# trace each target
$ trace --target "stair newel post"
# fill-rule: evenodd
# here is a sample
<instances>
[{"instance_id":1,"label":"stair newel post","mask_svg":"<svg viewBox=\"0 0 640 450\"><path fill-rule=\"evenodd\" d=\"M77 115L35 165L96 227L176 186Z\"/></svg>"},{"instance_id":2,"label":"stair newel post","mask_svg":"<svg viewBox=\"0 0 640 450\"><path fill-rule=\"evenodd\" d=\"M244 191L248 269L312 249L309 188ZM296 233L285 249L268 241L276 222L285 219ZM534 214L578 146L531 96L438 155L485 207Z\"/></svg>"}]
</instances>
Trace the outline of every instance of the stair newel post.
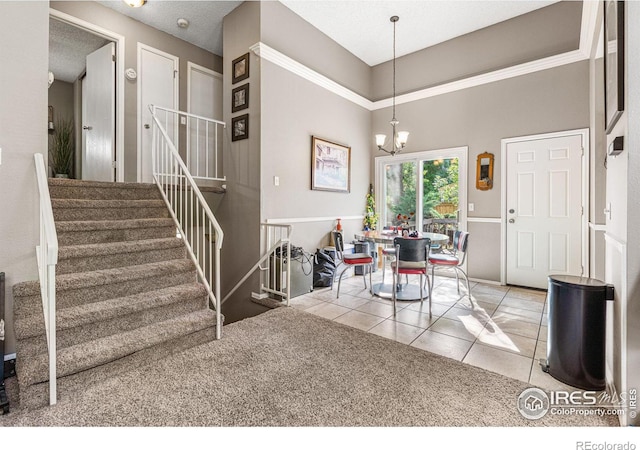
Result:
<instances>
[{"instance_id":1,"label":"stair newel post","mask_svg":"<svg viewBox=\"0 0 640 450\"><path fill-rule=\"evenodd\" d=\"M155 107L151 104L150 107L152 114L152 147L151 145L152 151L152 175L155 181L156 176L154 175L158 172L156 162L157 157L156 155L157 147L156 149L157 141L157 128L153 122L155 115Z\"/></svg>"}]
</instances>

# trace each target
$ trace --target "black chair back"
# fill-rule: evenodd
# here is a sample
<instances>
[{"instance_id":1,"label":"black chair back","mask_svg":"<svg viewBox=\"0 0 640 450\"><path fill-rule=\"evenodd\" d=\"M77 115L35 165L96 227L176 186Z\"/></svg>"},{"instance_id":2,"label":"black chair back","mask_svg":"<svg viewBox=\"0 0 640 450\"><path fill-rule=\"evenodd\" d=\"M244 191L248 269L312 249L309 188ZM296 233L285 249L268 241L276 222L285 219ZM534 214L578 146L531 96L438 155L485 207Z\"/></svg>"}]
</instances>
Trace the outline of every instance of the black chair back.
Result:
<instances>
[{"instance_id":1,"label":"black chair back","mask_svg":"<svg viewBox=\"0 0 640 450\"><path fill-rule=\"evenodd\" d=\"M341 254L344 250L344 245L342 233L334 231L333 233L332 231L336 252Z\"/></svg>"},{"instance_id":2,"label":"black chair back","mask_svg":"<svg viewBox=\"0 0 640 450\"><path fill-rule=\"evenodd\" d=\"M400 261L411 262L419 262L426 261L429 256L429 251L431 244L431 240L428 238L410 238L396 237L394 240L394 247L399 248L397 257Z\"/></svg>"}]
</instances>

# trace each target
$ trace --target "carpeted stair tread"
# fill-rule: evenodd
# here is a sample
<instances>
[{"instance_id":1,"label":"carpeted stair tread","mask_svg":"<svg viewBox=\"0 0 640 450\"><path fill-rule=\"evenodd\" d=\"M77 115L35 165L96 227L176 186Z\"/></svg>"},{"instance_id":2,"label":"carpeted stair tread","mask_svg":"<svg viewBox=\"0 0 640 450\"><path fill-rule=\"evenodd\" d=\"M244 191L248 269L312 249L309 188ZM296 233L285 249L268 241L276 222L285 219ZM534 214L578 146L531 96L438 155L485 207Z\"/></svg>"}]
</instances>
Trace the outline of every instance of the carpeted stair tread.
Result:
<instances>
[{"instance_id":1,"label":"carpeted stair tread","mask_svg":"<svg viewBox=\"0 0 640 450\"><path fill-rule=\"evenodd\" d=\"M119 182L115 183L113 182L95 181L58 178L48 178L48 186L85 187L95 187L105 189L118 189L122 188L133 189L158 189L156 185L151 183L123 182Z\"/></svg>"},{"instance_id":2,"label":"carpeted stair tread","mask_svg":"<svg viewBox=\"0 0 640 450\"><path fill-rule=\"evenodd\" d=\"M195 312L144 327L58 350L57 355L57 373L59 378L97 367L128 356L137 352L195 332L216 325L216 316L214 311L206 309ZM48 380L48 355L41 354L21 362L18 367L18 377L20 384L30 385Z\"/></svg>"},{"instance_id":3,"label":"carpeted stair tread","mask_svg":"<svg viewBox=\"0 0 640 450\"><path fill-rule=\"evenodd\" d=\"M111 200L89 199L63 199L55 198L51 200L53 209L55 214L57 209L65 208L72 209L76 208L80 209L99 208L121 209L132 208L166 208L166 205L163 200L153 199L131 200Z\"/></svg>"},{"instance_id":4,"label":"carpeted stair tread","mask_svg":"<svg viewBox=\"0 0 640 450\"><path fill-rule=\"evenodd\" d=\"M132 280L141 279L178 272L186 272L194 270L193 261L186 259L165 261L120 268L108 269L88 272L65 274L56 277L56 290L60 291L114 284ZM16 284L13 288L13 293L14 297L23 297L36 295L40 295L40 290L39 281L28 281Z\"/></svg>"},{"instance_id":5,"label":"carpeted stair tread","mask_svg":"<svg viewBox=\"0 0 640 450\"><path fill-rule=\"evenodd\" d=\"M146 292L125 297L122 297L60 309L56 312L56 329L60 331L128 315L148 309L161 307L173 303L195 298L202 298L204 308L207 291L201 283L190 283ZM15 334L17 339L24 339L44 334L45 330L41 310L38 313L23 317L17 317L14 322Z\"/></svg>"},{"instance_id":6,"label":"carpeted stair tread","mask_svg":"<svg viewBox=\"0 0 640 450\"><path fill-rule=\"evenodd\" d=\"M175 224L172 218L146 218L142 219L108 220L70 221L55 221L56 229L57 233L68 232L92 231L111 230L117 230L141 228L166 227L169 226L175 228Z\"/></svg>"},{"instance_id":7,"label":"carpeted stair tread","mask_svg":"<svg viewBox=\"0 0 640 450\"><path fill-rule=\"evenodd\" d=\"M178 238L164 238L160 239L154 239L135 241L127 241L111 243L91 244L87 244L67 246L61 246L59 249L58 260L62 260L74 258L83 258L93 256L111 255L114 254L140 252L159 249L166 249L180 247L184 247L184 242Z\"/></svg>"}]
</instances>

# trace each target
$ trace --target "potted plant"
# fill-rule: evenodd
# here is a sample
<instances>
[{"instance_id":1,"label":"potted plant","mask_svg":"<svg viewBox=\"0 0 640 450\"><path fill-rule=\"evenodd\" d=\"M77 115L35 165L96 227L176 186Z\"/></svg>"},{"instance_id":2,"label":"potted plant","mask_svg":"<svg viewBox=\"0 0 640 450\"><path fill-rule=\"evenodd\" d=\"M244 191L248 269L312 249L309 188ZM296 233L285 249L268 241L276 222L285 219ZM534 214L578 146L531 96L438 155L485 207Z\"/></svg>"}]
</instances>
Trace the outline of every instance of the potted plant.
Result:
<instances>
[{"instance_id":1,"label":"potted plant","mask_svg":"<svg viewBox=\"0 0 640 450\"><path fill-rule=\"evenodd\" d=\"M55 123L54 131L50 138L49 159L49 164L52 169L54 176L60 178L66 178L70 177L72 169L75 149L74 140L74 128L73 121L69 119L60 119Z\"/></svg>"}]
</instances>

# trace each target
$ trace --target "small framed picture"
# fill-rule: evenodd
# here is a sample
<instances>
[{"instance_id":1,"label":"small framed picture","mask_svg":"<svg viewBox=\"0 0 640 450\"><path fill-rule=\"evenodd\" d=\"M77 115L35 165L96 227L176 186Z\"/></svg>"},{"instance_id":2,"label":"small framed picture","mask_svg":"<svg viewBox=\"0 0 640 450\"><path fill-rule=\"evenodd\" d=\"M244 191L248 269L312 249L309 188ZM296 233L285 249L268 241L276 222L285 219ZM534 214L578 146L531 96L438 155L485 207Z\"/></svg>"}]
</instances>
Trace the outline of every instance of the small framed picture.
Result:
<instances>
[{"instance_id":1,"label":"small framed picture","mask_svg":"<svg viewBox=\"0 0 640 450\"><path fill-rule=\"evenodd\" d=\"M312 136L312 165L311 170L312 190L330 191L346 193L350 193L350 179L351 147Z\"/></svg>"},{"instance_id":2,"label":"small framed picture","mask_svg":"<svg viewBox=\"0 0 640 450\"><path fill-rule=\"evenodd\" d=\"M232 118L232 141L236 141L246 139L248 139L249 135L249 114L244 115Z\"/></svg>"},{"instance_id":3,"label":"small framed picture","mask_svg":"<svg viewBox=\"0 0 640 450\"><path fill-rule=\"evenodd\" d=\"M232 61L232 84L234 84L245 79L249 78L249 52Z\"/></svg>"},{"instance_id":4,"label":"small framed picture","mask_svg":"<svg viewBox=\"0 0 640 450\"><path fill-rule=\"evenodd\" d=\"M606 133L610 134L624 111L624 14L624 1L608 0L604 2L604 38L605 96L605 125Z\"/></svg>"},{"instance_id":5,"label":"small framed picture","mask_svg":"<svg viewBox=\"0 0 640 450\"><path fill-rule=\"evenodd\" d=\"M245 84L232 90L232 112L236 112L245 109L249 107L249 83Z\"/></svg>"}]
</instances>

